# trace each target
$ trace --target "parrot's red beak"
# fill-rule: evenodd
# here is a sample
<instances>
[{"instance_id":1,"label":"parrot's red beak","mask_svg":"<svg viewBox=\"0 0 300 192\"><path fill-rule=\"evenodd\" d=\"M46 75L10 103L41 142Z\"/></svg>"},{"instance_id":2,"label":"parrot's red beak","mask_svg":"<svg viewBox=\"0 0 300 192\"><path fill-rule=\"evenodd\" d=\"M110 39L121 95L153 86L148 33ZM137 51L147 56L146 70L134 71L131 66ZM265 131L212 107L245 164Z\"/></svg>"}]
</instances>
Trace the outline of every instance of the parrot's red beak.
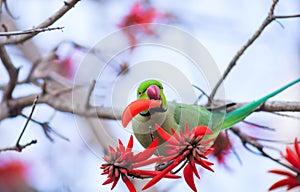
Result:
<instances>
[{"instance_id":1,"label":"parrot's red beak","mask_svg":"<svg viewBox=\"0 0 300 192\"><path fill-rule=\"evenodd\" d=\"M127 106L123 112L122 117L122 123L123 127L126 127L133 118L138 114L143 111L148 110L152 108L156 108L161 106L161 101L159 100L152 100L144 99L140 99L131 103Z\"/></svg>"}]
</instances>

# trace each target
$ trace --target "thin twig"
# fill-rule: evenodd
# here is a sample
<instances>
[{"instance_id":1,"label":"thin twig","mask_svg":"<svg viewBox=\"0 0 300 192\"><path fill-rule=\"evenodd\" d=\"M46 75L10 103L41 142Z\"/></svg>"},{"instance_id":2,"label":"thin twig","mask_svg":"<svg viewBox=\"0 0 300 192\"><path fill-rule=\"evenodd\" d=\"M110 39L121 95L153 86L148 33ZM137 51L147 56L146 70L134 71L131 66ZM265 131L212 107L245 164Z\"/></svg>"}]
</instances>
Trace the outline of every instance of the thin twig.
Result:
<instances>
[{"instance_id":1,"label":"thin twig","mask_svg":"<svg viewBox=\"0 0 300 192\"><path fill-rule=\"evenodd\" d=\"M0 152L6 151L13 150L20 152L22 152L22 150L29 146L33 144L36 144L37 142L37 140L33 140L30 142L24 145L21 145L20 142L23 135L27 127L29 122L32 118L33 113L38 100L38 96L37 95L33 102L31 111L26 121L21 133L18 138L16 143L14 147L11 147L0 149Z\"/></svg>"},{"instance_id":2,"label":"thin twig","mask_svg":"<svg viewBox=\"0 0 300 192\"><path fill-rule=\"evenodd\" d=\"M283 19L292 18L296 18L300 17L300 14L296 14L294 15L277 15L272 17L275 19Z\"/></svg>"},{"instance_id":3,"label":"thin twig","mask_svg":"<svg viewBox=\"0 0 300 192\"><path fill-rule=\"evenodd\" d=\"M264 151L264 146L259 143L254 139L253 139L247 135L241 132L238 128L234 127L230 128L230 130L239 138L246 149L252 152L254 152L248 148L247 145L248 144L252 146L258 150L260 152L258 153L254 153L260 155L269 159L270 159L275 162L293 171L296 171L293 168L281 162L277 159L268 154Z\"/></svg>"},{"instance_id":4,"label":"thin twig","mask_svg":"<svg viewBox=\"0 0 300 192\"><path fill-rule=\"evenodd\" d=\"M14 19L17 19L17 17L13 16L13 15L10 10L7 3L7 0L3 0L4 6L6 11L8 15ZM2 7L3 6L0 7L1 9Z\"/></svg>"},{"instance_id":5,"label":"thin twig","mask_svg":"<svg viewBox=\"0 0 300 192\"><path fill-rule=\"evenodd\" d=\"M213 99L219 87L234 67L239 59L244 53L252 44L262 33L267 26L275 19L273 16L275 7L277 4L279 0L273 0L273 2L270 8L268 16L266 17L258 29L246 43L246 44L241 47L239 51L238 51L230 62L228 66L222 76L218 81L214 88L213 89L210 95L210 100L214 100Z\"/></svg>"},{"instance_id":6,"label":"thin twig","mask_svg":"<svg viewBox=\"0 0 300 192\"><path fill-rule=\"evenodd\" d=\"M28 124L32 117L33 113L35 109L36 103L37 105L38 97L37 95L33 103L31 111L29 115L22 131L17 141L16 146L17 146L21 145L19 144L22 137L28 125Z\"/></svg>"},{"instance_id":7,"label":"thin twig","mask_svg":"<svg viewBox=\"0 0 300 192\"><path fill-rule=\"evenodd\" d=\"M6 151L16 151L20 152L24 149L29 146L37 143L37 140L32 140L32 141L23 145L19 145L17 148L17 146L4 148L0 149L0 153Z\"/></svg>"},{"instance_id":8,"label":"thin twig","mask_svg":"<svg viewBox=\"0 0 300 192\"><path fill-rule=\"evenodd\" d=\"M226 130L225 131L226 138L229 144L231 150L234 155L240 164L241 165L243 165L242 159L240 157L232 143L229 138L229 136L228 129Z\"/></svg>"},{"instance_id":9,"label":"thin twig","mask_svg":"<svg viewBox=\"0 0 300 192\"><path fill-rule=\"evenodd\" d=\"M264 129L272 131L275 131L275 129L264 125L262 125L255 123L244 120L242 122L246 123L247 124L252 125L252 126Z\"/></svg>"},{"instance_id":10,"label":"thin twig","mask_svg":"<svg viewBox=\"0 0 300 192\"><path fill-rule=\"evenodd\" d=\"M270 112L270 113L275 115L289 118L297 120L300 120L300 117L298 116L288 114L284 114L279 112Z\"/></svg>"},{"instance_id":11,"label":"thin twig","mask_svg":"<svg viewBox=\"0 0 300 192\"><path fill-rule=\"evenodd\" d=\"M268 16L265 19L259 28L247 42L236 54L230 62L224 73L215 86L210 95L210 99L211 101L214 97L219 87L225 79L236 64L239 58L243 55L247 48L249 48L252 44L261 34L268 25L272 22L277 19L300 18L300 14L288 15L274 15L274 10L279 0L273 0Z\"/></svg>"},{"instance_id":12,"label":"thin twig","mask_svg":"<svg viewBox=\"0 0 300 192\"><path fill-rule=\"evenodd\" d=\"M68 1L64 1L64 5L50 17L48 18L43 22L39 24L36 28L37 29L46 28L53 24L77 4L80 0L70 0ZM17 44L25 42L27 40L32 38L40 32L34 32L36 33L31 33L22 35L12 36L10 38L0 42L0 45L11 44Z\"/></svg>"},{"instance_id":13,"label":"thin twig","mask_svg":"<svg viewBox=\"0 0 300 192\"><path fill-rule=\"evenodd\" d=\"M12 31L4 32L0 32L0 36L4 36L19 35L30 34L35 33L39 33L49 31L57 30L61 30L65 27L55 27L51 28L37 28L21 31Z\"/></svg>"},{"instance_id":14,"label":"thin twig","mask_svg":"<svg viewBox=\"0 0 300 192\"><path fill-rule=\"evenodd\" d=\"M43 130L46 137L52 142L54 142L54 140L51 136L50 133L52 132L57 136L64 140L69 141L70 141L69 139L60 133L55 130L49 125L51 120L53 117L52 115L51 118L46 122L41 122L32 118L30 120L35 123L41 126ZM26 114L21 114L21 116L27 119L30 118L25 115Z\"/></svg>"}]
</instances>

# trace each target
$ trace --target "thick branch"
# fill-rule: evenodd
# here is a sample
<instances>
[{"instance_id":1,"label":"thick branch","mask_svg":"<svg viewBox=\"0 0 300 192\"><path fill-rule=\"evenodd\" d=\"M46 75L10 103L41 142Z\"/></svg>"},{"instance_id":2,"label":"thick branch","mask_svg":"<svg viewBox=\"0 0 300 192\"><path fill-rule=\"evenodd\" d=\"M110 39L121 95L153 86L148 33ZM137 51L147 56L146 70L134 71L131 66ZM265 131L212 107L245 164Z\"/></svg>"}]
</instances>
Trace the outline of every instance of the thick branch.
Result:
<instances>
[{"instance_id":1,"label":"thick branch","mask_svg":"<svg viewBox=\"0 0 300 192\"><path fill-rule=\"evenodd\" d=\"M50 17L46 20L37 26L35 29L47 28L48 27L54 23L59 19L72 8L81 0L68 0L70 1L65 1L63 6L56 12ZM30 39L39 33L40 32L34 32L36 33L31 33L22 35L12 36L10 38L0 42L0 44L15 44L22 43L27 40Z\"/></svg>"},{"instance_id":2,"label":"thick branch","mask_svg":"<svg viewBox=\"0 0 300 192\"><path fill-rule=\"evenodd\" d=\"M75 105L71 102L70 101L68 102L57 97L49 94L44 94L46 95L39 95L39 98L38 103L43 103L48 105L59 111L64 112L66 112L76 114L85 117L97 117L107 119L121 119L121 111L110 109L112 108L96 107L92 107L92 106L87 109L86 108L81 106L81 107ZM35 97L37 95L31 95L20 98L17 98L9 102L9 107L6 106L8 105L0 105L0 121L6 118L14 116L21 114L22 109L31 105L32 101ZM11 115L11 111L14 111L14 115Z\"/></svg>"},{"instance_id":3,"label":"thick branch","mask_svg":"<svg viewBox=\"0 0 300 192\"><path fill-rule=\"evenodd\" d=\"M71 102L67 102L67 101L48 93L44 95L40 95L38 103L43 103L48 105L61 112L66 112L79 115L85 117L96 117L115 120L120 120L122 114L121 110L114 110L110 108L100 107L95 107L91 106L86 109L84 105L82 106L77 106ZM31 105L32 101L36 95L30 95L21 98L17 98L9 102L9 108L3 104L0 107L0 121L8 117L12 117L11 112L12 110L16 113L13 115L17 115L21 113L22 109ZM265 103L255 111L279 112L300 112L300 102L278 101L270 101ZM231 111L240 107L248 103L238 103L232 107L228 108L228 111Z\"/></svg>"},{"instance_id":4,"label":"thick branch","mask_svg":"<svg viewBox=\"0 0 300 192\"><path fill-rule=\"evenodd\" d=\"M288 101L267 101L256 110L257 111L275 112L300 112L300 102L298 101L292 101L294 102ZM237 103L237 104L232 107L231 107L226 110L231 111L232 111L238 108L239 108L244 105L249 104L247 103Z\"/></svg>"},{"instance_id":5,"label":"thick branch","mask_svg":"<svg viewBox=\"0 0 300 192\"><path fill-rule=\"evenodd\" d=\"M4 90L2 102L4 102L11 99L12 97L12 93L16 85L18 78L18 70L13 64L9 56L6 51L6 49L2 46L0 46L0 57L3 64L5 68L8 73L9 77L9 81Z\"/></svg>"}]
</instances>

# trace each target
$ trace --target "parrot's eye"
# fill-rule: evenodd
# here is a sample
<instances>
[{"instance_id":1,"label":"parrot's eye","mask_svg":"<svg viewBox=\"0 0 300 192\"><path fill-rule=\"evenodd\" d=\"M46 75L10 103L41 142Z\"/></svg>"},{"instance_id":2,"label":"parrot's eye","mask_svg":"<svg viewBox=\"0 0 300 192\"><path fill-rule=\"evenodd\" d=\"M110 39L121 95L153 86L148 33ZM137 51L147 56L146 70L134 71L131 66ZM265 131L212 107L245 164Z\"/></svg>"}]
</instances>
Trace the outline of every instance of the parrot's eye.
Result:
<instances>
[{"instance_id":1,"label":"parrot's eye","mask_svg":"<svg viewBox=\"0 0 300 192\"><path fill-rule=\"evenodd\" d=\"M137 93L140 95L140 97L143 93L141 91Z\"/></svg>"}]
</instances>

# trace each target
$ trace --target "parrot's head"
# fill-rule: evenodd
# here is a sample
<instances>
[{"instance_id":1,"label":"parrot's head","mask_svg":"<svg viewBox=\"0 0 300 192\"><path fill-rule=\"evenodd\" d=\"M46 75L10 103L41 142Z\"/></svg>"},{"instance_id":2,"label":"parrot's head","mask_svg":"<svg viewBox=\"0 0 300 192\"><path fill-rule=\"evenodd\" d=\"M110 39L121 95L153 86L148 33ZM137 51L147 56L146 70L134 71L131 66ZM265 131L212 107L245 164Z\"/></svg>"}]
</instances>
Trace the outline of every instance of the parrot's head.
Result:
<instances>
[{"instance_id":1,"label":"parrot's head","mask_svg":"<svg viewBox=\"0 0 300 192\"><path fill-rule=\"evenodd\" d=\"M157 100L161 101L162 107L165 108L166 106L166 99L164 94L163 89L162 83L156 80L148 80L143 82L139 85L139 86L137 90L137 99L144 99L153 100Z\"/></svg>"},{"instance_id":2,"label":"parrot's head","mask_svg":"<svg viewBox=\"0 0 300 192\"><path fill-rule=\"evenodd\" d=\"M154 113L155 112L162 112L166 111L167 107L167 103L165 95L164 95L162 83L156 80L146 80L140 84L137 90L137 100L131 103L127 106L123 112L122 117L122 123L125 128L131 120L138 114L142 115L143 116L148 116Z\"/></svg>"}]
</instances>

